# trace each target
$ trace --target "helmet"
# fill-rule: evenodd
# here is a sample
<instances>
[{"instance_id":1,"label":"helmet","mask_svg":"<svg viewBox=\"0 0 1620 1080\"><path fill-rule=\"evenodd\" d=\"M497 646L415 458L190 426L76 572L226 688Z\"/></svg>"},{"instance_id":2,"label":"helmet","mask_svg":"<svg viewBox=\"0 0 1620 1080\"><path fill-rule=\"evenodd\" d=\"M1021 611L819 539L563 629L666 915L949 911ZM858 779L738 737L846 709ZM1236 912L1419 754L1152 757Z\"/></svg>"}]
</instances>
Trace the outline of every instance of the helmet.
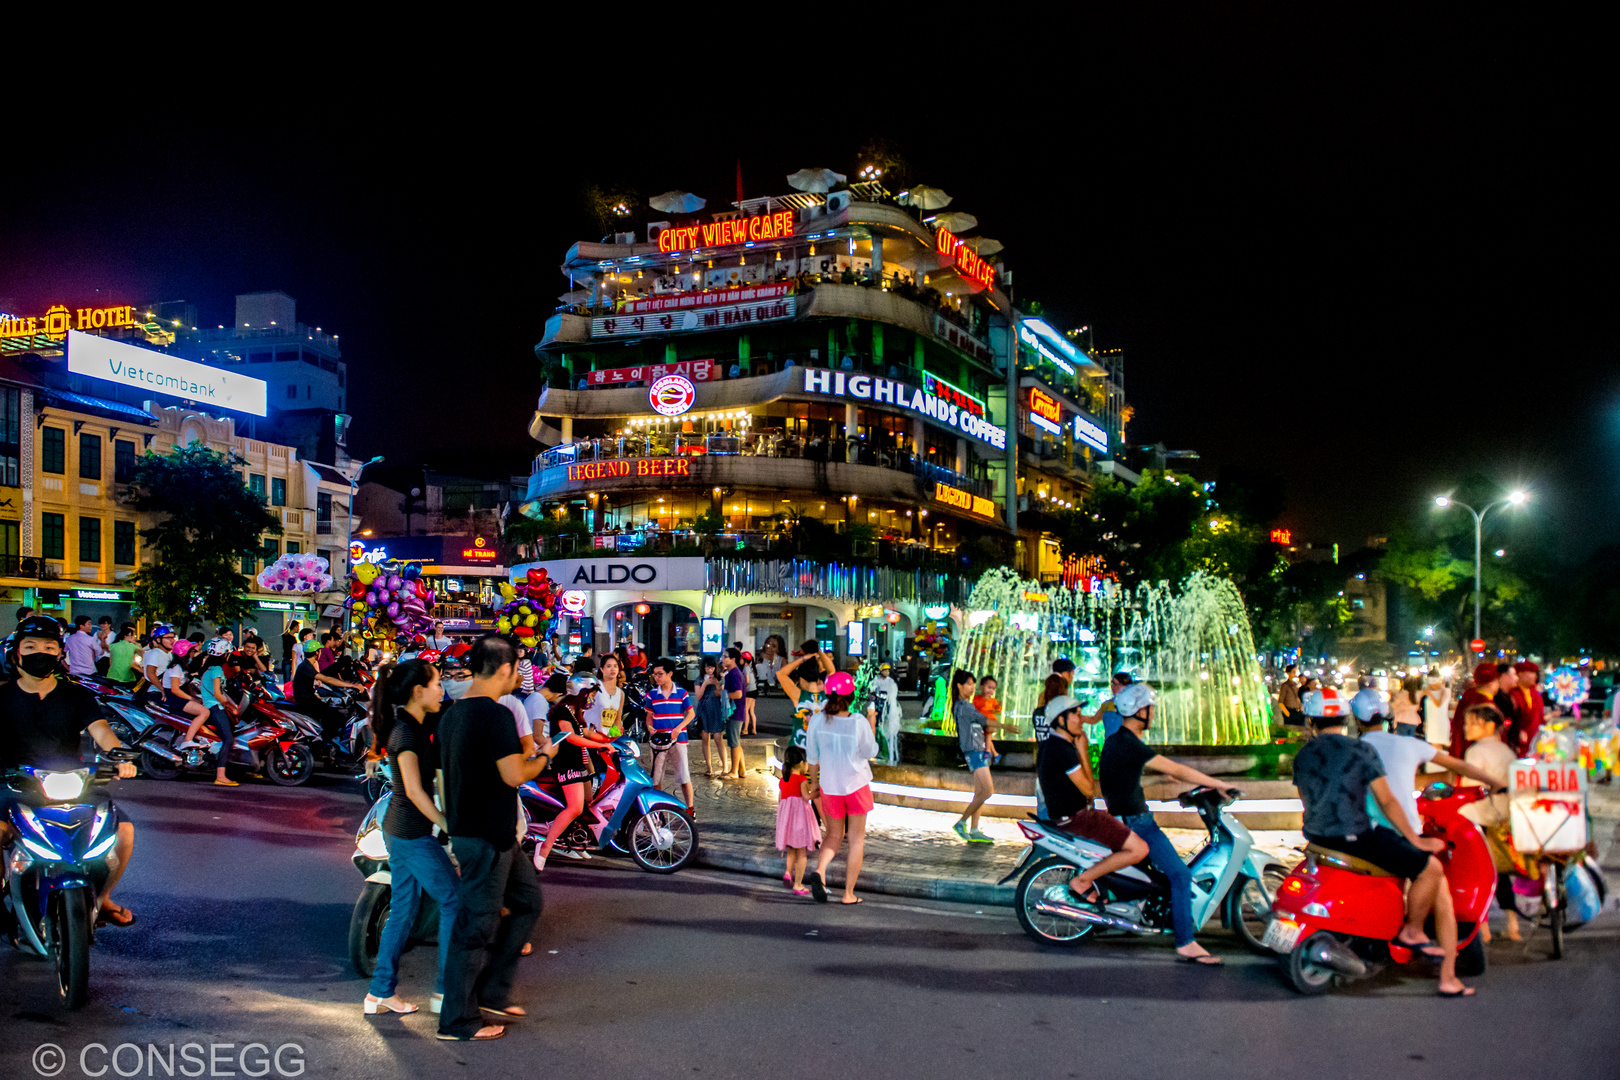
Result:
<instances>
[{"instance_id":1,"label":"helmet","mask_svg":"<svg viewBox=\"0 0 1620 1080\"><path fill-rule=\"evenodd\" d=\"M675 743L675 736L672 731L660 730L653 733L649 740L651 747L656 751L667 750Z\"/></svg>"},{"instance_id":2,"label":"helmet","mask_svg":"<svg viewBox=\"0 0 1620 1080\"><path fill-rule=\"evenodd\" d=\"M848 672L836 672L826 678L825 683L825 689L828 694L851 695L856 691L853 677Z\"/></svg>"},{"instance_id":3,"label":"helmet","mask_svg":"<svg viewBox=\"0 0 1620 1080\"><path fill-rule=\"evenodd\" d=\"M412 637L411 642L414 645L423 645L427 643L427 639L424 633L417 633Z\"/></svg>"},{"instance_id":4,"label":"helmet","mask_svg":"<svg viewBox=\"0 0 1620 1080\"><path fill-rule=\"evenodd\" d=\"M14 643L20 643L22 639L31 637L53 640L60 646L63 642L62 626L56 619L46 616L34 615L20 622L13 637Z\"/></svg>"},{"instance_id":5,"label":"helmet","mask_svg":"<svg viewBox=\"0 0 1620 1080\"><path fill-rule=\"evenodd\" d=\"M177 640L173 649L173 655L177 658L183 658L190 652L196 643L193 642L188 639Z\"/></svg>"},{"instance_id":6,"label":"helmet","mask_svg":"<svg viewBox=\"0 0 1620 1080\"><path fill-rule=\"evenodd\" d=\"M152 628L151 635L151 639L155 642L160 640L164 637L176 634L176 630L170 624L164 623L159 623Z\"/></svg>"},{"instance_id":7,"label":"helmet","mask_svg":"<svg viewBox=\"0 0 1620 1080\"><path fill-rule=\"evenodd\" d=\"M598 692L601 687L601 682L593 676L585 675L577 675L569 678L568 693L574 695Z\"/></svg>"},{"instance_id":8,"label":"helmet","mask_svg":"<svg viewBox=\"0 0 1620 1080\"><path fill-rule=\"evenodd\" d=\"M1060 694L1048 701L1044 707L1044 714L1048 723L1054 722L1064 713L1081 708L1080 703L1072 696L1065 694Z\"/></svg>"},{"instance_id":9,"label":"helmet","mask_svg":"<svg viewBox=\"0 0 1620 1080\"><path fill-rule=\"evenodd\" d=\"M304 642L303 649L305 655L310 656L314 655L319 652L321 647L318 641L314 638L310 638Z\"/></svg>"},{"instance_id":10,"label":"helmet","mask_svg":"<svg viewBox=\"0 0 1620 1080\"><path fill-rule=\"evenodd\" d=\"M1149 706L1155 703L1156 695L1151 686L1143 682L1134 682L1122 688L1112 699L1115 707L1122 719L1135 716Z\"/></svg>"},{"instance_id":11,"label":"helmet","mask_svg":"<svg viewBox=\"0 0 1620 1080\"><path fill-rule=\"evenodd\" d=\"M233 644L223 637L216 637L207 643L206 652L211 657L223 657L233 652Z\"/></svg>"},{"instance_id":12,"label":"helmet","mask_svg":"<svg viewBox=\"0 0 1620 1080\"><path fill-rule=\"evenodd\" d=\"M430 664L435 664L439 662L441 658L441 654L439 650L433 649L426 649L417 653L415 658Z\"/></svg>"},{"instance_id":13,"label":"helmet","mask_svg":"<svg viewBox=\"0 0 1620 1080\"><path fill-rule=\"evenodd\" d=\"M742 659L744 662L751 663L754 661L754 657L752 653L746 651L742 653Z\"/></svg>"}]
</instances>

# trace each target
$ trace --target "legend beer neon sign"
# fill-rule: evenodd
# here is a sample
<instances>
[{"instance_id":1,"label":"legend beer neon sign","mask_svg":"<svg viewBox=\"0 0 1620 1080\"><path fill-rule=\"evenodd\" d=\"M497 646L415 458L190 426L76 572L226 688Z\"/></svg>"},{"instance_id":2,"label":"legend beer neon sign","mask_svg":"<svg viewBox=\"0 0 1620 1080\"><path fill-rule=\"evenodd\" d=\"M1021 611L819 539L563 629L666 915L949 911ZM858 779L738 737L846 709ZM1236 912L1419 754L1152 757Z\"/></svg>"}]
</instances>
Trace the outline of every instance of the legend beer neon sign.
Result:
<instances>
[{"instance_id":1,"label":"legend beer neon sign","mask_svg":"<svg viewBox=\"0 0 1620 1080\"><path fill-rule=\"evenodd\" d=\"M777 239L791 236L794 232L793 211L780 211L775 213L695 225L666 228L658 234L657 243L660 252L676 252L703 247L714 247Z\"/></svg>"},{"instance_id":2,"label":"legend beer neon sign","mask_svg":"<svg viewBox=\"0 0 1620 1080\"><path fill-rule=\"evenodd\" d=\"M994 287L994 267L978 255L974 250L948 230L940 226L936 231L936 247L939 254L952 260L962 276L989 289Z\"/></svg>"}]
</instances>

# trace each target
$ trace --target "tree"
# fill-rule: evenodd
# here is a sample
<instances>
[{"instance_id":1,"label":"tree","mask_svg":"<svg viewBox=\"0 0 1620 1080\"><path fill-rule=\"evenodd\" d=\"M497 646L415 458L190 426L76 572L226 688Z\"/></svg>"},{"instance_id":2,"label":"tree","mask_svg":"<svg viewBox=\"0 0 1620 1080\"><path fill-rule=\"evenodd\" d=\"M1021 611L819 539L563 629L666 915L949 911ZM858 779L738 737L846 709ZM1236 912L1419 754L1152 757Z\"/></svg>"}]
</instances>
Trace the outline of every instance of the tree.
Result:
<instances>
[{"instance_id":1,"label":"tree","mask_svg":"<svg viewBox=\"0 0 1620 1080\"><path fill-rule=\"evenodd\" d=\"M1059 515L1058 530L1063 557L1101 556L1108 572L1118 575L1122 584L1131 589L1140 582L1166 580L1178 585L1194 567L1187 543L1204 512L1204 497L1193 478L1166 472L1146 471L1138 485L1131 486L1111 477L1100 478L1076 508Z\"/></svg>"},{"instance_id":2,"label":"tree","mask_svg":"<svg viewBox=\"0 0 1620 1080\"><path fill-rule=\"evenodd\" d=\"M605 187L595 184L588 184L584 190L584 199L588 213L601 229L604 236L610 238L613 233L623 230L624 223L631 220L641 205L641 200L634 190L622 186Z\"/></svg>"},{"instance_id":3,"label":"tree","mask_svg":"<svg viewBox=\"0 0 1620 1080\"><path fill-rule=\"evenodd\" d=\"M250 609L245 597L249 583L240 570L241 561L261 555L264 534L281 535L280 523L244 483L240 469L248 464L242 457L192 444L163 455L148 452L137 461L132 475L130 505L139 512L157 517L157 524L140 531L158 558L150 565L141 568L134 579L134 600L140 612L173 621L183 630L198 622L231 623L246 616Z\"/></svg>"},{"instance_id":4,"label":"tree","mask_svg":"<svg viewBox=\"0 0 1620 1080\"><path fill-rule=\"evenodd\" d=\"M1433 521L1424 529L1405 527L1392 530L1386 551L1376 570L1385 582L1408 590L1415 611L1446 630L1455 650L1464 654L1474 635L1474 570L1472 521L1459 514ZM1481 591L1481 633L1493 638L1504 638L1531 624L1537 602L1532 584L1511 565L1489 556L1482 564Z\"/></svg>"}]
</instances>

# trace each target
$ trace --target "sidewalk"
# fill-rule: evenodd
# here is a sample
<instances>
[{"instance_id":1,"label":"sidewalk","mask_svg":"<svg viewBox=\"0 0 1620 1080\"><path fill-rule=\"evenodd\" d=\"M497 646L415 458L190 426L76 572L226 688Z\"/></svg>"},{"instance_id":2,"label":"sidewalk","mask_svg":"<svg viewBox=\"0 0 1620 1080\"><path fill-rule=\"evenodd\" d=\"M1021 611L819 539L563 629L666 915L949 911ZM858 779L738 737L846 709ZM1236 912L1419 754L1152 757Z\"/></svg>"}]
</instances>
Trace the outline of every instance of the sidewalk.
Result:
<instances>
[{"instance_id":1,"label":"sidewalk","mask_svg":"<svg viewBox=\"0 0 1620 1080\"><path fill-rule=\"evenodd\" d=\"M864 864L857 887L859 891L907 897L1004 906L1013 903L1014 882L999 886L995 883L1012 871L1029 846L1013 819L981 818L981 830L996 841L990 845L965 843L951 831L956 814L878 804L868 818ZM694 741L689 750L700 844L696 862L707 867L778 878L783 874L783 856L774 849L777 779L763 771L771 736L744 740L751 772L745 781L723 781L705 777L701 746ZM1256 832L1257 845L1281 863L1292 864L1291 849L1304 843L1298 833ZM1201 830L1171 829L1165 831L1183 853L1196 849L1206 837ZM829 870L829 886L842 884L844 860L841 853Z\"/></svg>"}]
</instances>

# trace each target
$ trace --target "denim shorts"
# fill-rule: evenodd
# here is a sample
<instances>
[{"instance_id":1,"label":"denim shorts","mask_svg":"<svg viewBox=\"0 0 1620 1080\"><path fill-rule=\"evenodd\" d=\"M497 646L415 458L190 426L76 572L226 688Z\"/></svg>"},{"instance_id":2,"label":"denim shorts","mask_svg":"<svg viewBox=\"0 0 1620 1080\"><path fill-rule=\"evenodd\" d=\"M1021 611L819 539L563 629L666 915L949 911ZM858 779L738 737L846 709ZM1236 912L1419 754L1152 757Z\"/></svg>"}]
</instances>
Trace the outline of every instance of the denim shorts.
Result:
<instances>
[{"instance_id":1,"label":"denim shorts","mask_svg":"<svg viewBox=\"0 0 1620 1080\"><path fill-rule=\"evenodd\" d=\"M993 755L982 751L971 751L966 754L970 773L978 769L989 767L993 760Z\"/></svg>"}]
</instances>

